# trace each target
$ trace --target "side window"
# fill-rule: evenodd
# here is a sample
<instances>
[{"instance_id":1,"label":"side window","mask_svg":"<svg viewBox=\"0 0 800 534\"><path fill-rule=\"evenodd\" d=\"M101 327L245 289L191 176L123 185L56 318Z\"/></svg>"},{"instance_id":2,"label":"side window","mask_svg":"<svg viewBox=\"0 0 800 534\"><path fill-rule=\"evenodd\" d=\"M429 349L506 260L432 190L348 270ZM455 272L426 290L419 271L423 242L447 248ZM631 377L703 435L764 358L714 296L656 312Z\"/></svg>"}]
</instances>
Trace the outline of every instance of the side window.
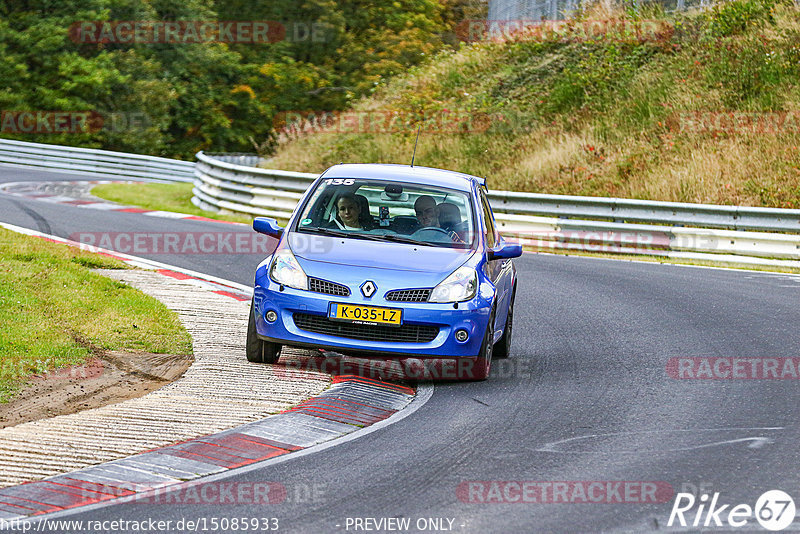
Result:
<instances>
[{"instance_id":1,"label":"side window","mask_svg":"<svg viewBox=\"0 0 800 534\"><path fill-rule=\"evenodd\" d=\"M493 248L497 242L497 236L492 213L488 200L483 189L480 190L480 195L483 212L486 240L488 247Z\"/></svg>"}]
</instances>

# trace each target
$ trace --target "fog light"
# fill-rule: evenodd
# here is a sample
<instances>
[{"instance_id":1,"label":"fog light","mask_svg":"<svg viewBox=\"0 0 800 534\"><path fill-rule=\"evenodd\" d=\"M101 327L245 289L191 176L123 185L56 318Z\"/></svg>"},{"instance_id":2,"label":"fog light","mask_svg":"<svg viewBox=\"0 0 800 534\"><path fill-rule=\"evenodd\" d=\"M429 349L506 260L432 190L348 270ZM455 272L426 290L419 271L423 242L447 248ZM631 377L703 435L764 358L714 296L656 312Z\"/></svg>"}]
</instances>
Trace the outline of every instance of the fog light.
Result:
<instances>
[{"instance_id":1,"label":"fog light","mask_svg":"<svg viewBox=\"0 0 800 534\"><path fill-rule=\"evenodd\" d=\"M455 337L458 342L462 342L466 341L468 337L468 333L466 330L460 329L455 332Z\"/></svg>"},{"instance_id":2,"label":"fog light","mask_svg":"<svg viewBox=\"0 0 800 534\"><path fill-rule=\"evenodd\" d=\"M277 315L275 311L271 310L270 310L266 313L265 317L267 322L272 323L276 321L277 319Z\"/></svg>"}]
</instances>

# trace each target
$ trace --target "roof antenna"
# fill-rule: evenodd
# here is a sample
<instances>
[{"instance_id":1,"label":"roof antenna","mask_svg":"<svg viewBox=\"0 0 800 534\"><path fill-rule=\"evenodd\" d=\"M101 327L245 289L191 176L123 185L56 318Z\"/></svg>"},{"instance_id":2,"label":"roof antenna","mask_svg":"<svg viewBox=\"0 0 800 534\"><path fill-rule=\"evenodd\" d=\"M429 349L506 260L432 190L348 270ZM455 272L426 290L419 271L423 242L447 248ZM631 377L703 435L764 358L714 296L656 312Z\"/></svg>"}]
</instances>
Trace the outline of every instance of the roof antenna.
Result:
<instances>
[{"instance_id":1,"label":"roof antenna","mask_svg":"<svg viewBox=\"0 0 800 534\"><path fill-rule=\"evenodd\" d=\"M414 148L412 156L411 165L412 168L414 165L415 156L417 145L418 140L421 128L421 123L419 127L418 126L418 131L416 136Z\"/></svg>"}]
</instances>

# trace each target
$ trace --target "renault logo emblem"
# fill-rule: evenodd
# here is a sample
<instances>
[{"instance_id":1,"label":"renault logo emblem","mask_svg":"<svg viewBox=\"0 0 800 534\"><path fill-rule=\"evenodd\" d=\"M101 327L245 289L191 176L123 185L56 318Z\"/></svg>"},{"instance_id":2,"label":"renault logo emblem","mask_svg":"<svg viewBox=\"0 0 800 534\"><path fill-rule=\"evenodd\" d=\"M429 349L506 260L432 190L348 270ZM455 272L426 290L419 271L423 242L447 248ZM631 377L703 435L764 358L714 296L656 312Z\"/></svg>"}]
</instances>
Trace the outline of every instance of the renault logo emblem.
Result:
<instances>
[{"instance_id":1,"label":"renault logo emblem","mask_svg":"<svg viewBox=\"0 0 800 534\"><path fill-rule=\"evenodd\" d=\"M362 294L367 298L371 298L376 291L377 287L374 282L368 280L368 281L364 282L360 287Z\"/></svg>"}]
</instances>

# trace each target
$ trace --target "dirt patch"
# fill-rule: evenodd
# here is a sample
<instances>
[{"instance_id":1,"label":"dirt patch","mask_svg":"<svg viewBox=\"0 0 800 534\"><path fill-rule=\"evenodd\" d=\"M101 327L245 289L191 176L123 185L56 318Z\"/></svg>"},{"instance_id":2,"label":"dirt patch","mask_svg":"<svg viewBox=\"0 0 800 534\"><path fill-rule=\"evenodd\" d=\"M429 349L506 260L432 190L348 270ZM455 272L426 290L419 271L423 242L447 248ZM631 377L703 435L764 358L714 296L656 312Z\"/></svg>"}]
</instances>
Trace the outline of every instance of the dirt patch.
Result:
<instances>
[{"instance_id":1,"label":"dirt patch","mask_svg":"<svg viewBox=\"0 0 800 534\"><path fill-rule=\"evenodd\" d=\"M104 406L129 399L140 397L177 379L186 371L193 361L192 355L153 354L144 352L95 351L95 356L83 365L68 367L33 377L10 402L0 405L0 429L32 421Z\"/></svg>"}]
</instances>

